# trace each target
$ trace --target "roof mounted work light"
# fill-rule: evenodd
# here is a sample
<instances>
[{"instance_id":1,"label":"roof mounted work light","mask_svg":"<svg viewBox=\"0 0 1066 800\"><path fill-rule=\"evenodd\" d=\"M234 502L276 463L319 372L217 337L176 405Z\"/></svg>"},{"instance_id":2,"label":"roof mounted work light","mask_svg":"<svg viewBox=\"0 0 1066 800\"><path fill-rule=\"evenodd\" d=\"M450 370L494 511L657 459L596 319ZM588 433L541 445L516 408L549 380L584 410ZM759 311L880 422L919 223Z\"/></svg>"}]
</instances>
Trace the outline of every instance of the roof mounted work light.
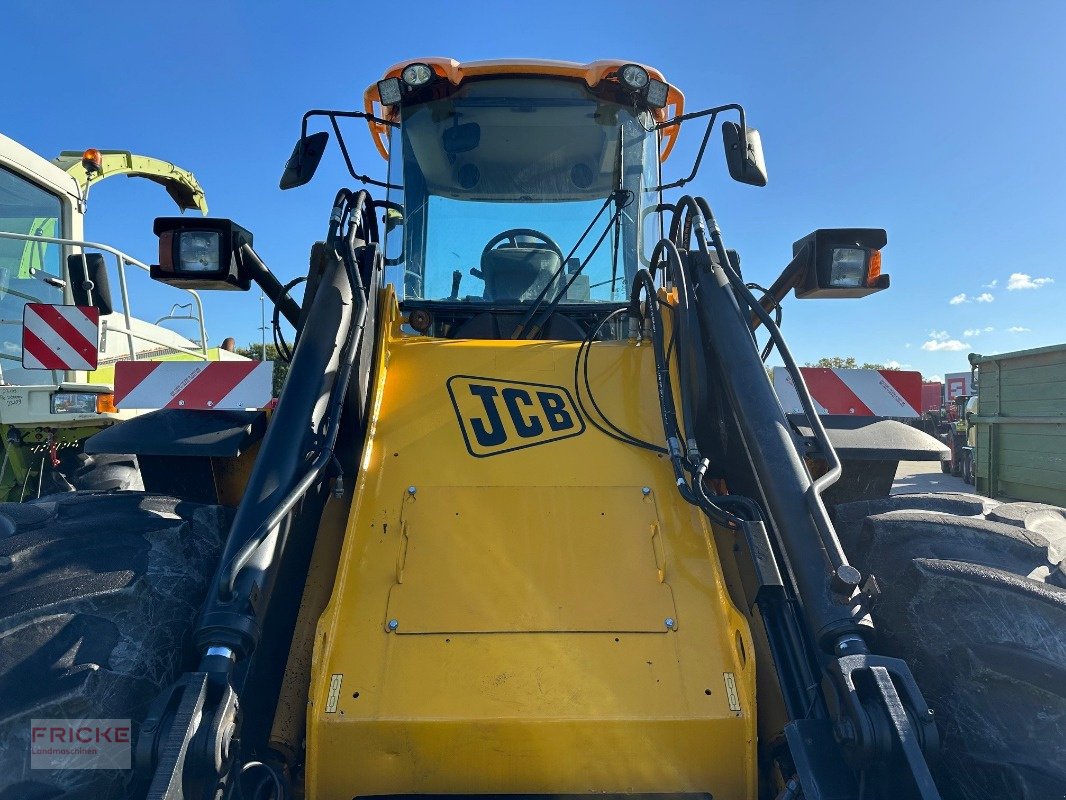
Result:
<instances>
[{"instance_id":1,"label":"roof mounted work light","mask_svg":"<svg viewBox=\"0 0 1066 800\"><path fill-rule=\"evenodd\" d=\"M378 91L382 106L391 106L399 104L402 98L402 85L400 79L396 78L388 78L377 83Z\"/></svg>"},{"instance_id":2,"label":"roof mounted work light","mask_svg":"<svg viewBox=\"0 0 1066 800\"><path fill-rule=\"evenodd\" d=\"M636 64L625 64L618 71L619 80L626 86L634 91L640 91L644 89L648 86L650 80L650 76L645 68Z\"/></svg>"},{"instance_id":3,"label":"roof mounted work light","mask_svg":"<svg viewBox=\"0 0 1066 800\"><path fill-rule=\"evenodd\" d=\"M403 82L412 88L420 87L430 82L434 74L431 68L426 63L416 62L407 66L402 70L401 75Z\"/></svg>"},{"instance_id":4,"label":"roof mounted work light","mask_svg":"<svg viewBox=\"0 0 1066 800\"><path fill-rule=\"evenodd\" d=\"M435 77L433 69L427 64L420 62L415 62L404 67L399 78L394 77L385 79L377 83L378 92L380 101L383 106L395 106L402 102L404 94L421 89L431 83Z\"/></svg>"},{"instance_id":5,"label":"roof mounted work light","mask_svg":"<svg viewBox=\"0 0 1066 800\"><path fill-rule=\"evenodd\" d=\"M640 97L650 106L657 108L662 108L666 105L670 87L666 83L651 78L646 68L633 63L624 65L618 69L617 74L619 82L636 96Z\"/></svg>"}]
</instances>

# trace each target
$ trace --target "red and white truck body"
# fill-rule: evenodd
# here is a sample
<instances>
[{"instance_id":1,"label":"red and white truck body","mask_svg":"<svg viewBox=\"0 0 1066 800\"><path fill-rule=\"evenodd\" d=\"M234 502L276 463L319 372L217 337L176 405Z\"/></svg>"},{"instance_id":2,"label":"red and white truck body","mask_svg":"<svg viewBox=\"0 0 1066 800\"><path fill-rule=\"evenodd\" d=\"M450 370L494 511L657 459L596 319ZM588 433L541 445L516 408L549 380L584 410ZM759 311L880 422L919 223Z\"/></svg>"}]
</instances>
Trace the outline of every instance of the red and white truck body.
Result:
<instances>
[{"instance_id":1,"label":"red and white truck body","mask_svg":"<svg viewBox=\"0 0 1066 800\"><path fill-rule=\"evenodd\" d=\"M918 371L819 368L805 367L800 370L820 414L863 416L902 419L919 418L922 413L922 376ZM801 413L802 409L791 377L783 367L774 367L773 372L773 386L786 413Z\"/></svg>"},{"instance_id":2,"label":"red and white truck body","mask_svg":"<svg viewBox=\"0 0 1066 800\"><path fill-rule=\"evenodd\" d=\"M944 398L944 383L937 381L923 381L921 391L921 411L924 413L941 411L945 403Z\"/></svg>"}]
</instances>

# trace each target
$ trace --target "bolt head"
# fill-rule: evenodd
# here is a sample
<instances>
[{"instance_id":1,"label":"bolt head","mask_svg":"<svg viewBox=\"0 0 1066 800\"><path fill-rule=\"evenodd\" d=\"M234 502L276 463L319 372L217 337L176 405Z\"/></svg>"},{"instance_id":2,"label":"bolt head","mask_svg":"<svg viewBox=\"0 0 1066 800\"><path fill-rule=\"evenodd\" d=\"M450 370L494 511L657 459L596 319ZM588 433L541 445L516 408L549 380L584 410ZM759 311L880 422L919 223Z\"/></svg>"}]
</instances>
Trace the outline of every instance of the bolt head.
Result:
<instances>
[{"instance_id":1,"label":"bolt head","mask_svg":"<svg viewBox=\"0 0 1066 800\"><path fill-rule=\"evenodd\" d=\"M672 630L676 624L675 618L669 617L664 620L665 627Z\"/></svg>"},{"instance_id":2,"label":"bolt head","mask_svg":"<svg viewBox=\"0 0 1066 800\"><path fill-rule=\"evenodd\" d=\"M394 631L398 629L399 625L398 620L394 619L388 620L387 626L390 631Z\"/></svg>"},{"instance_id":3,"label":"bolt head","mask_svg":"<svg viewBox=\"0 0 1066 800\"><path fill-rule=\"evenodd\" d=\"M644 496L646 496L650 495L651 491L650 487L646 486L644 486L641 491Z\"/></svg>"},{"instance_id":4,"label":"bolt head","mask_svg":"<svg viewBox=\"0 0 1066 800\"><path fill-rule=\"evenodd\" d=\"M407 488L407 493L410 495L415 495L417 490L417 488L416 487L412 485Z\"/></svg>"}]
</instances>

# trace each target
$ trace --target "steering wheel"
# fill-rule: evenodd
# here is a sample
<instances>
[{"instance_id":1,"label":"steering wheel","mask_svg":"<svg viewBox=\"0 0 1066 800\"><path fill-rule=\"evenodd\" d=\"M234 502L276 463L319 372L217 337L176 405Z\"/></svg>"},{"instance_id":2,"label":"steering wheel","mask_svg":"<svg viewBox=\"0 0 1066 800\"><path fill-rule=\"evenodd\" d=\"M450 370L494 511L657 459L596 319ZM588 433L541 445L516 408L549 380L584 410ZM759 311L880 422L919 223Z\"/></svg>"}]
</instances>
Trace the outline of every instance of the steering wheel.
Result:
<instances>
[{"instance_id":1,"label":"steering wheel","mask_svg":"<svg viewBox=\"0 0 1066 800\"><path fill-rule=\"evenodd\" d=\"M535 239L557 254L562 262L563 256L561 248L553 239L543 232L534 229L524 228L513 228L504 231L491 238L483 250L482 259L492 250L504 241L508 241L510 247L517 248L521 246L517 240L518 235Z\"/></svg>"}]
</instances>

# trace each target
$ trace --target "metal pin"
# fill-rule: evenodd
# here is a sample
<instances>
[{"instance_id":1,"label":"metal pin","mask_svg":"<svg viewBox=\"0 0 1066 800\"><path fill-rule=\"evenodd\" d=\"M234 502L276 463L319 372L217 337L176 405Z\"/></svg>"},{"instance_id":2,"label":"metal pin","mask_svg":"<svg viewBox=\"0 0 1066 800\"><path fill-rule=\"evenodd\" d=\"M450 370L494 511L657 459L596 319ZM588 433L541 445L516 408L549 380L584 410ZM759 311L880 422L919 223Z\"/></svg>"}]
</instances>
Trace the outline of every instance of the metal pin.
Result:
<instances>
[{"instance_id":1,"label":"metal pin","mask_svg":"<svg viewBox=\"0 0 1066 800\"><path fill-rule=\"evenodd\" d=\"M387 624L389 631L393 631L397 630L399 625L398 620L394 619L390 619Z\"/></svg>"},{"instance_id":2,"label":"metal pin","mask_svg":"<svg viewBox=\"0 0 1066 800\"><path fill-rule=\"evenodd\" d=\"M412 485L407 488L407 493L410 495L415 495L417 490L417 488L416 487Z\"/></svg>"},{"instance_id":3,"label":"metal pin","mask_svg":"<svg viewBox=\"0 0 1066 800\"><path fill-rule=\"evenodd\" d=\"M666 628L671 630L674 629L676 623L673 617L667 617L664 622Z\"/></svg>"},{"instance_id":4,"label":"metal pin","mask_svg":"<svg viewBox=\"0 0 1066 800\"><path fill-rule=\"evenodd\" d=\"M651 491L650 487L646 486L644 486L641 491L644 496L646 496L650 495Z\"/></svg>"}]
</instances>

